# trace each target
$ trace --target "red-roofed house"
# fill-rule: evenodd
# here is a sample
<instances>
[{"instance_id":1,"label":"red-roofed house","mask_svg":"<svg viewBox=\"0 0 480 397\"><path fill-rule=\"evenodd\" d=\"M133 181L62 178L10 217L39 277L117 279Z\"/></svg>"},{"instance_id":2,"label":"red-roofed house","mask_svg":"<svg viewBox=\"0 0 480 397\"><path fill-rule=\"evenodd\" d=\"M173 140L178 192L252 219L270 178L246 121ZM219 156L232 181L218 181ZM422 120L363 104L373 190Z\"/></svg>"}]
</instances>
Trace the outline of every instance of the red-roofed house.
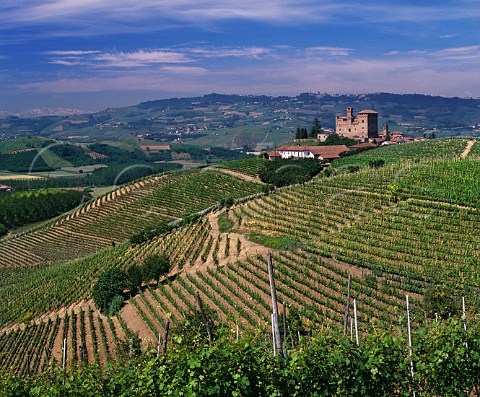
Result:
<instances>
[{"instance_id":1,"label":"red-roofed house","mask_svg":"<svg viewBox=\"0 0 480 397\"><path fill-rule=\"evenodd\" d=\"M281 154L275 151L271 151L266 153L266 157L270 160L274 160L282 157Z\"/></svg>"},{"instance_id":2,"label":"red-roofed house","mask_svg":"<svg viewBox=\"0 0 480 397\"><path fill-rule=\"evenodd\" d=\"M359 149L370 148L374 148L378 146L377 144L370 142L365 142L361 143L358 144L354 145L353 145L348 148L352 149Z\"/></svg>"},{"instance_id":3,"label":"red-roofed house","mask_svg":"<svg viewBox=\"0 0 480 397\"><path fill-rule=\"evenodd\" d=\"M6 192L10 192L14 191L14 188L10 186L6 185L0 184L0 191Z\"/></svg>"},{"instance_id":4,"label":"red-roofed house","mask_svg":"<svg viewBox=\"0 0 480 397\"><path fill-rule=\"evenodd\" d=\"M340 154L349 151L348 147L344 145L333 145L331 146L282 146L277 148L276 152L271 152L267 153L268 157L271 158L270 153L275 154L275 158L278 158L278 153L283 159L294 158L300 159L307 158L314 158L314 159L331 161L340 158Z\"/></svg>"}]
</instances>

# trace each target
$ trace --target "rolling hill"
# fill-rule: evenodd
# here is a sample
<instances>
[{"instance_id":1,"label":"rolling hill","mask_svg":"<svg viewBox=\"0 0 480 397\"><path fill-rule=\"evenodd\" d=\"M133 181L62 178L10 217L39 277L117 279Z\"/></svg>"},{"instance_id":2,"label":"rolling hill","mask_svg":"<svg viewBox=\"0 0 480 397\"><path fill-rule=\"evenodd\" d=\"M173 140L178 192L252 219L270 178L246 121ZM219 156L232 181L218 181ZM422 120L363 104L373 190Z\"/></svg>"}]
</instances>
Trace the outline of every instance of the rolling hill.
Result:
<instances>
[{"instance_id":1,"label":"rolling hill","mask_svg":"<svg viewBox=\"0 0 480 397\"><path fill-rule=\"evenodd\" d=\"M351 294L357 301L359 329L372 324L382 329L391 329L402 321L406 293L410 297L413 325L418 326L426 321L422 302L425 291L436 285L447 285L460 297L464 295L468 312L476 314L479 277L480 242L477 231L480 225L478 172L480 141L438 140L380 148L338 160L328 174L323 173L307 183L266 192L264 185L255 179L260 159L250 159L217 165L213 168L177 172L151 177L123 186L101 198L84 204L81 208L29 231L0 240L0 366L18 374L37 372L62 358L62 340L67 342L67 367L86 361L103 365L110 359L119 360L125 355L124 341L138 334L144 349L153 348L168 319L175 332L195 307L197 290L215 319L242 333L258 327L268 339L271 310L269 282L265 259L267 252L272 252L278 297L291 310L298 310L306 329L343 329L348 274L352 275ZM126 269L156 252L165 253L174 265L168 277L158 283L145 285L141 292L127 301L116 317L107 317L99 313L91 300L91 287L102 270L115 266ZM128 242L129 236L157 221L174 221L198 211L202 215L150 240L134 245ZM384 167L370 168L367 163L373 159L385 159ZM235 204L227 208L217 205L226 197L236 198ZM348 165L361 165L353 170Z\"/></svg>"},{"instance_id":2,"label":"rolling hill","mask_svg":"<svg viewBox=\"0 0 480 397\"><path fill-rule=\"evenodd\" d=\"M138 138L153 146L161 142L173 142L179 139L183 142L202 147L219 146L232 149L253 148L268 149L292 140L297 127L311 127L314 117L319 117L324 128L335 128L335 114L344 114L347 107L352 107L356 110L373 109L379 112L380 128L386 121L391 128L404 131L412 137L434 132L437 137L456 136L479 136L480 99L450 98L414 94L404 95L383 93L340 95L305 93L292 97L272 97L261 95L228 95L212 94L191 98L172 98L146 102L123 108L113 108L94 113L60 117L46 117L29 119L12 117L0 120L0 138L39 135L73 142L112 141L130 141L134 146Z\"/></svg>"}]
</instances>

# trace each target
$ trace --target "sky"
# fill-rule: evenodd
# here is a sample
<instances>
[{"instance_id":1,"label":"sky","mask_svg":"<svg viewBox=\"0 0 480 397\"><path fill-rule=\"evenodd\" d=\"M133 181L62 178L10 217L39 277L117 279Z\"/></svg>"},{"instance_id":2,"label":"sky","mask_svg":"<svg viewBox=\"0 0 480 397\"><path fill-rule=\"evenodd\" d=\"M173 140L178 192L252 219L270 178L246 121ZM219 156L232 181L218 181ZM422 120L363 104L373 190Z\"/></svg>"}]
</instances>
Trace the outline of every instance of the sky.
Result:
<instances>
[{"instance_id":1,"label":"sky","mask_svg":"<svg viewBox=\"0 0 480 397\"><path fill-rule=\"evenodd\" d=\"M467 97L480 97L480 0L400 0L335 0L85 0L1 0L0 5L0 111L17 112L33 108L72 108L93 111L136 104L143 101L174 97L188 97L211 93L283 95L295 96L303 92L317 92L334 94L388 92Z\"/></svg>"}]
</instances>

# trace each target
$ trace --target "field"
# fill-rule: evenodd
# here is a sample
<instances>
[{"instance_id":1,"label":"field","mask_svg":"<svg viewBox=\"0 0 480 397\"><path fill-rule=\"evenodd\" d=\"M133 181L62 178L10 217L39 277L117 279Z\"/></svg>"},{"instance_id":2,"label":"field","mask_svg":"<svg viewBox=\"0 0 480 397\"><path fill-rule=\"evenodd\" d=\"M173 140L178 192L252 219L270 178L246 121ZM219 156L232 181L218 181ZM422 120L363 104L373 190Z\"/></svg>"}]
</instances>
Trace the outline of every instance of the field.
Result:
<instances>
[{"instance_id":1,"label":"field","mask_svg":"<svg viewBox=\"0 0 480 397\"><path fill-rule=\"evenodd\" d=\"M18 173L8 172L0 172L0 180L21 180L36 179L40 178L39 176L31 174Z\"/></svg>"},{"instance_id":2,"label":"field","mask_svg":"<svg viewBox=\"0 0 480 397\"><path fill-rule=\"evenodd\" d=\"M469 318L478 314L480 242L477 231L480 226L479 201L480 186L474 176L478 175L477 142L462 160L467 140L433 140L425 143L382 148L339 160L331 177L322 172L310 182L265 193L261 183L251 182L262 159L251 159L222 164L217 168L183 171L152 177L127 185L85 204L79 209L22 234L0 240L0 313L1 367L18 374L37 372L62 358L62 340L67 339L67 367L83 361L103 365L110 359L121 360L125 352L123 341L136 334L141 338L143 350L155 349L159 334L169 319L175 333L196 306L197 290L214 319L243 334L257 328L265 339L270 338L271 298L266 262L267 253L272 252L278 301L285 302L288 312L298 309L305 333L343 330L348 278L351 274L351 297L356 300L361 338L369 327L390 331L405 326L405 294L410 298L413 328L417 329L428 322L423 301L425 291L437 285L446 285L454 291L457 308L464 296ZM144 284L141 292L128 300L116 317L108 318L99 313L91 301L91 288L101 271L114 266L126 269L156 252L167 254L173 266L169 276L158 283ZM207 210L197 219L140 244L132 245L126 240L150 222L162 220L172 221L203 210ZM384 159L386 164L379 168L368 168L368 159ZM226 197L237 199L230 208L222 208L217 204ZM366 166L356 172L348 172L348 164Z\"/></svg>"}]
</instances>

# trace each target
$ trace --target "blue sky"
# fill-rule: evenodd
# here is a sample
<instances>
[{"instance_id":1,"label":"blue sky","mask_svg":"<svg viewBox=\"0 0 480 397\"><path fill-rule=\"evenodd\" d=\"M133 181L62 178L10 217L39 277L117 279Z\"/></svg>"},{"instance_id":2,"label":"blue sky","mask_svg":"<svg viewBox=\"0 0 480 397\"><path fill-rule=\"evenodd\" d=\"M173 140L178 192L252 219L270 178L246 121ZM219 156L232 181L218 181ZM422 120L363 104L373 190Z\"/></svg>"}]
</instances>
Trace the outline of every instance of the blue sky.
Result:
<instances>
[{"instance_id":1,"label":"blue sky","mask_svg":"<svg viewBox=\"0 0 480 397\"><path fill-rule=\"evenodd\" d=\"M38 107L83 109L91 111L168 97L201 95L213 92L243 94L294 95L304 92L351 93L389 92L400 93L421 93L446 96L480 97L480 4L479 0L397 1L248 0L1 0L0 8L0 110L15 111Z\"/></svg>"}]
</instances>

